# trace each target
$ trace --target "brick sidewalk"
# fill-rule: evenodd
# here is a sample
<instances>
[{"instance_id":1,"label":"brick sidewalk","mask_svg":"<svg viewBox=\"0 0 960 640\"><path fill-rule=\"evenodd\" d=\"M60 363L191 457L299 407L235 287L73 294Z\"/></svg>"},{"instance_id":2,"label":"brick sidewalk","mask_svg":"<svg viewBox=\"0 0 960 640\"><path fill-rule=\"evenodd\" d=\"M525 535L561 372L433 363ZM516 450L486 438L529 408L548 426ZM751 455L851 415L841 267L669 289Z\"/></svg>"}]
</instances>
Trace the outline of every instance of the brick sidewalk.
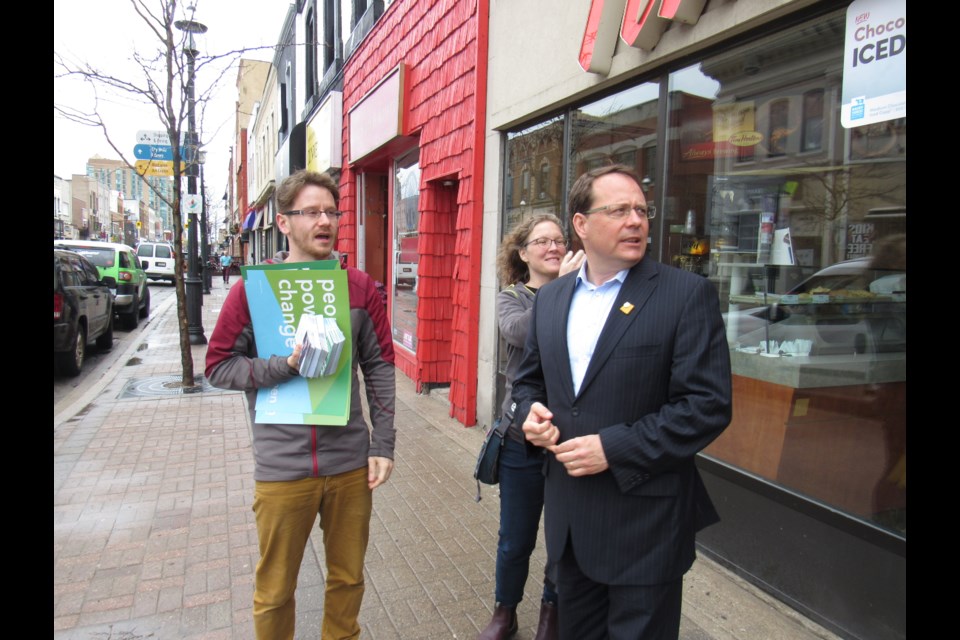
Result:
<instances>
[{"instance_id":1,"label":"brick sidewalk","mask_svg":"<svg viewBox=\"0 0 960 640\"><path fill-rule=\"evenodd\" d=\"M135 357L112 368L101 391L83 409L54 426L54 639L253 639L251 618L253 571L258 555L253 512L253 459L243 394L206 387L199 393L183 394L170 383L179 380L180 363L175 307L160 308L140 338ZM487 624L493 605L493 579L499 508L496 487L483 487L483 501L476 503L472 470L482 437L481 429L466 429L449 417L444 397L416 395L411 381L398 372L396 466L389 482L376 491L366 567L367 587L360 619L364 639L472 639ZM681 637L688 640L835 638L831 634L702 556L686 579ZM319 638L323 597L324 569L321 533L316 527L302 564L297 595L297 638ZM544 554L541 543L535 553L520 616L519 640L534 638ZM225 294L221 280L214 278L212 293L204 296L203 325L209 338ZM205 346L192 347L195 371L202 374Z\"/></svg>"}]
</instances>

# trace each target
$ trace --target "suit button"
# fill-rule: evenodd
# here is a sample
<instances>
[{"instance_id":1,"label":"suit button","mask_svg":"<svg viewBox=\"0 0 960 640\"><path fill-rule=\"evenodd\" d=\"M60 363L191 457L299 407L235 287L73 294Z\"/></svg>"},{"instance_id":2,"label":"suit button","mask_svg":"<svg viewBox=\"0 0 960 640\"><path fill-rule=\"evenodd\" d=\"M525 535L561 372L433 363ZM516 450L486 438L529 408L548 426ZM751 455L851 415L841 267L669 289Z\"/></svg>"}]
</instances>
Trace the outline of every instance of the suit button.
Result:
<instances>
[{"instance_id":1,"label":"suit button","mask_svg":"<svg viewBox=\"0 0 960 640\"><path fill-rule=\"evenodd\" d=\"M580 413L579 408L575 407L574 407L571 412L572 416L574 417L578 417Z\"/></svg>"}]
</instances>

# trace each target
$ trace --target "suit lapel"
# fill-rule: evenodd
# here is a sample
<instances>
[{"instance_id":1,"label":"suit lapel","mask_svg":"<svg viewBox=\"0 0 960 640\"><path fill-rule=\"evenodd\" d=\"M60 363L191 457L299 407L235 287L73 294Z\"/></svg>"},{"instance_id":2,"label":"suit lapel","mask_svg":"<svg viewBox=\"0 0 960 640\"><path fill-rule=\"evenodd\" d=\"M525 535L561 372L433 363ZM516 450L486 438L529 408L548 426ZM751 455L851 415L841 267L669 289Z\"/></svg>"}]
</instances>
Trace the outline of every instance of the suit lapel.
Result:
<instances>
[{"instance_id":1,"label":"suit lapel","mask_svg":"<svg viewBox=\"0 0 960 640\"><path fill-rule=\"evenodd\" d=\"M637 320L656 287L657 265L653 259L647 257L629 271L615 301L598 339L594 352L583 379L578 396L582 395L614 351L627 330ZM569 377L569 357L566 370Z\"/></svg>"},{"instance_id":2,"label":"suit lapel","mask_svg":"<svg viewBox=\"0 0 960 640\"><path fill-rule=\"evenodd\" d=\"M567 394L569 400L574 399L572 374L570 368L569 346L567 339L567 322L569 310L576 283L576 275L561 279L558 283L555 304L538 307L538 313L548 312L553 314L549 321L550 333L556 337L559 348L554 349L548 360L560 375L562 387ZM540 360L544 360L542 352Z\"/></svg>"}]
</instances>

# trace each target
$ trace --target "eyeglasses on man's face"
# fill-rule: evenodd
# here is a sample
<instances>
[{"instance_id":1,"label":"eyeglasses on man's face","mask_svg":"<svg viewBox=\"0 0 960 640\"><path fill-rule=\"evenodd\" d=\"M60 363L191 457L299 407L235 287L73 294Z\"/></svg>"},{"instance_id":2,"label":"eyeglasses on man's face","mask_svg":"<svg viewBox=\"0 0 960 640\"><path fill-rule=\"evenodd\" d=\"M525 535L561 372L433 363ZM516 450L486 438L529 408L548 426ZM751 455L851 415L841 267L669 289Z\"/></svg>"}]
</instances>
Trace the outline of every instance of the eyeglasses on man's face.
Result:
<instances>
[{"instance_id":1,"label":"eyeglasses on man's face","mask_svg":"<svg viewBox=\"0 0 960 640\"><path fill-rule=\"evenodd\" d=\"M291 216L295 215L299 215L311 221L315 221L320 218L321 215L325 215L332 220L337 220L341 217L343 212L338 210L328 211L329 210L311 209L302 209L298 210L290 210L282 213L285 215Z\"/></svg>"},{"instance_id":2,"label":"eyeglasses on man's face","mask_svg":"<svg viewBox=\"0 0 960 640\"><path fill-rule=\"evenodd\" d=\"M563 238L549 238L541 237L529 241L524 244L524 247L528 247L534 245L541 249L547 250L551 245L555 244L558 249L562 250L567 246L567 241Z\"/></svg>"},{"instance_id":3,"label":"eyeglasses on man's face","mask_svg":"<svg viewBox=\"0 0 960 640\"><path fill-rule=\"evenodd\" d=\"M637 205L633 206L626 203L619 203L594 208L581 213L587 215L595 213L602 212L609 218L617 220L625 218L635 211L640 218L644 218L648 220L655 218L656 214L656 206Z\"/></svg>"}]
</instances>

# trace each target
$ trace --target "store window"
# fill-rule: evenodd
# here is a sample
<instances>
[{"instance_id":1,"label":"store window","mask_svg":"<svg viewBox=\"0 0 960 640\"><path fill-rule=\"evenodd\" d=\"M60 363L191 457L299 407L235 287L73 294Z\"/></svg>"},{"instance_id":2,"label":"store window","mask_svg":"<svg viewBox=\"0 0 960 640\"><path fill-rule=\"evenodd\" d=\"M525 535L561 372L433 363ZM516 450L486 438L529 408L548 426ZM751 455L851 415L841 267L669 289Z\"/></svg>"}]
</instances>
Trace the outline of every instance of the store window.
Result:
<instances>
[{"instance_id":1,"label":"store window","mask_svg":"<svg viewBox=\"0 0 960 640\"><path fill-rule=\"evenodd\" d=\"M393 279L392 332L394 340L408 350L417 352L417 316L418 298L417 294L419 257L418 247L420 178L419 153L418 149L398 159L394 166L394 188L393 211L394 228L393 247L394 252Z\"/></svg>"},{"instance_id":2,"label":"store window","mask_svg":"<svg viewBox=\"0 0 960 640\"><path fill-rule=\"evenodd\" d=\"M548 210L570 220L563 202L571 183L585 171L616 162L636 169L648 202L659 209L649 256L709 279L716 289L727 333L734 373L734 416L731 425L704 454L853 517L906 537L906 117L846 130L840 122L845 13L841 10L672 71L660 81L642 83L507 135L502 233L526 216ZM529 200L529 168L546 166L557 183L546 201ZM662 83L669 120L658 121Z\"/></svg>"},{"instance_id":3,"label":"store window","mask_svg":"<svg viewBox=\"0 0 960 640\"><path fill-rule=\"evenodd\" d=\"M501 237L522 221L533 216L548 213L564 219L564 209L560 167L564 167L564 117L559 116L507 135L504 176L504 195ZM505 343L501 337L498 343L498 366L496 407L502 406L507 355ZM533 200L525 196L528 186L524 183L528 178L530 165L539 168L537 199Z\"/></svg>"},{"instance_id":4,"label":"store window","mask_svg":"<svg viewBox=\"0 0 960 640\"><path fill-rule=\"evenodd\" d=\"M559 172L553 168L563 166L563 152L564 118L558 117L508 135L505 164L504 216L502 234L508 232L510 228L527 217L544 213L561 216L564 208L558 186ZM531 167L537 167L536 179L531 176Z\"/></svg>"},{"instance_id":5,"label":"store window","mask_svg":"<svg viewBox=\"0 0 960 640\"><path fill-rule=\"evenodd\" d=\"M734 416L731 426L705 453L842 512L905 536L906 498L906 119L846 130L840 124L844 12L839 12L670 74L668 110L679 120L668 132L666 200L672 212L693 211L694 239L681 245L680 261L715 284L724 318L734 372ZM669 227L671 237L690 231L678 221ZM751 75L742 68L746 59L756 63Z\"/></svg>"},{"instance_id":6,"label":"store window","mask_svg":"<svg viewBox=\"0 0 960 640\"><path fill-rule=\"evenodd\" d=\"M312 3L307 10L305 20L306 42L305 50L306 66L304 83L305 87L305 98L308 102L316 92L317 74L317 54L318 50L316 20L316 8Z\"/></svg>"},{"instance_id":7,"label":"store window","mask_svg":"<svg viewBox=\"0 0 960 640\"><path fill-rule=\"evenodd\" d=\"M638 171L647 201L658 210L650 256L708 279L716 289L725 324L734 374L734 420L704 454L834 509L906 537L906 118L846 129L840 123L845 13L843 9L674 70L658 81L642 83L507 135L502 232L526 216L545 211L570 219L563 202L571 183L585 171L611 163L624 163ZM527 199L528 167L543 167L547 161L557 182L546 203ZM667 121L658 120L662 95L667 95Z\"/></svg>"},{"instance_id":8,"label":"store window","mask_svg":"<svg viewBox=\"0 0 960 640\"><path fill-rule=\"evenodd\" d=\"M335 0L322 0L323 14L322 24L323 34L323 38L322 42L318 43L321 47L322 52L321 65L322 63L321 76L333 65L337 50L338 41L339 39L336 18Z\"/></svg>"}]
</instances>

